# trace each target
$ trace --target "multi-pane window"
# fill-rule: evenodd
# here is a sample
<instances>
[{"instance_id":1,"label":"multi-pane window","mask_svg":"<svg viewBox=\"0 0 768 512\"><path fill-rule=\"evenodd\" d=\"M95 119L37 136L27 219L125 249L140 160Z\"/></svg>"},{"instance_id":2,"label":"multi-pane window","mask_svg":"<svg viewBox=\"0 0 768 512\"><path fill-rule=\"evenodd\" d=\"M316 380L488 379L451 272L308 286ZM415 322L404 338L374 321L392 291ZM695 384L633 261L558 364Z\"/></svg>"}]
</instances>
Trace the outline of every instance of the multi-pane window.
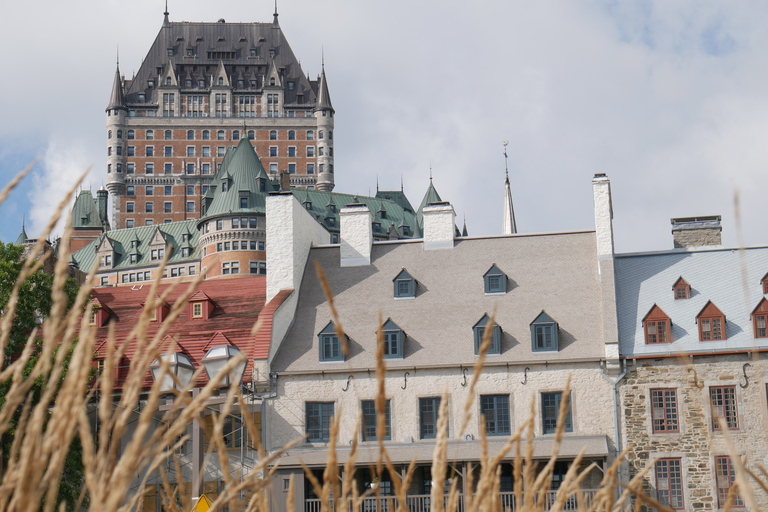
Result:
<instances>
[{"instance_id":1,"label":"multi-pane window","mask_svg":"<svg viewBox=\"0 0 768 512\"><path fill-rule=\"evenodd\" d=\"M729 456L720 456L715 458L716 477L718 497L718 507L721 508L725 507L731 488L735 483L735 471ZM738 493L734 497L733 506L744 507L744 501Z\"/></svg>"},{"instance_id":2,"label":"multi-pane window","mask_svg":"<svg viewBox=\"0 0 768 512\"><path fill-rule=\"evenodd\" d=\"M541 394L542 414L542 420L543 434L551 434L556 433L559 410L562 399L562 392L546 392ZM564 427L566 432L573 432L572 412L570 408L571 402L571 397L569 394L568 401L568 411L565 418Z\"/></svg>"},{"instance_id":3,"label":"multi-pane window","mask_svg":"<svg viewBox=\"0 0 768 512\"><path fill-rule=\"evenodd\" d=\"M684 509L683 489L681 459L677 458L666 458L655 461L655 469L657 496L659 503L666 505L673 509Z\"/></svg>"},{"instance_id":4,"label":"multi-pane window","mask_svg":"<svg viewBox=\"0 0 768 512\"><path fill-rule=\"evenodd\" d=\"M227 113L227 94L215 94L215 113L216 117L226 117Z\"/></svg>"},{"instance_id":5,"label":"multi-pane window","mask_svg":"<svg viewBox=\"0 0 768 512\"><path fill-rule=\"evenodd\" d=\"M721 319L717 318L711 319L700 319L701 324L702 338L703 341L710 340L718 340L722 339L722 328Z\"/></svg>"},{"instance_id":6,"label":"multi-pane window","mask_svg":"<svg viewBox=\"0 0 768 512\"><path fill-rule=\"evenodd\" d=\"M532 345L533 351L558 351L558 324L543 310L531 324L531 329Z\"/></svg>"},{"instance_id":7,"label":"multi-pane window","mask_svg":"<svg viewBox=\"0 0 768 512\"><path fill-rule=\"evenodd\" d=\"M487 435L506 435L510 434L511 430L509 395L487 395L480 397L481 414L484 416L485 430Z\"/></svg>"},{"instance_id":8,"label":"multi-pane window","mask_svg":"<svg viewBox=\"0 0 768 512\"><path fill-rule=\"evenodd\" d=\"M674 432L679 432L679 418L677 400L677 389L651 389L653 433Z\"/></svg>"},{"instance_id":9,"label":"multi-pane window","mask_svg":"<svg viewBox=\"0 0 768 512\"><path fill-rule=\"evenodd\" d=\"M344 357L342 352L341 345L335 330L334 324L330 322L319 335L320 361L343 361Z\"/></svg>"},{"instance_id":10,"label":"multi-pane window","mask_svg":"<svg viewBox=\"0 0 768 512\"><path fill-rule=\"evenodd\" d=\"M164 213L172 213L172 203L170 202L164 202Z\"/></svg>"},{"instance_id":11,"label":"multi-pane window","mask_svg":"<svg viewBox=\"0 0 768 512\"><path fill-rule=\"evenodd\" d=\"M428 439L435 438L437 434L437 425L439 410L441 399L440 397L419 398L420 439Z\"/></svg>"},{"instance_id":12,"label":"multi-pane window","mask_svg":"<svg viewBox=\"0 0 768 512\"><path fill-rule=\"evenodd\" d=\"M388 320L382 327L383 333L384 352L383 357L386 358L403 358L403 332L392 320Z\"/></svg>"},{"instance_id":13,"label":"multi-pane window","mask_svg":"<svg viewBox=\"0 0 768 512\"><path fill-rule=\"evenodd\" d=\"M506 275L494 264L484 275L484 286L486 294L497 293L506 293Z\"/></svg>"},{"instance_id":14,"label":"multi-pane window","mask_svg":"<svg viewBox=\"0 0 768 512\"><path fill-rule=\"evenodd\" d=\"M474 347L475 355L479 354L481 344L485 333L486 327L491 318L486 314L473 326L474 338ZM498 324L494 323L491 332L491 339L487 354L500 354L501 329Z\"/></svg>"},{"instance_id":15,"label":"multi-pane window","mask_svg":"<svg viewBox=\"0 0 768 512\"><path fill-rule=\"evenodd\" d=\"M646 344L668 343L668 324L666 320L656 320L650 321L646 321Z\"/></svg>"},{"instance_id":16,"label":"multi-pane window","mask_svg":"<svg viewBox=\"0 0 768 512\"><path fill-rule=\"evenodd\" d=\"M308 442L328 442L330 439L330 427L334 412L334 402L306 402L306 433Z\"/></svg>"},{"instance_id":17,"label":"multi-pane window","mask_svg":"<svg viewBox=\"0 0 768 512\"><path fill-rule=\"evenodd\" d=\"M710 387L710 401L712 412L712 424L713 430L720 430L720 426L718 418L722 418L725 421L727 428L731 430L738 429L738 418L735 386Z\"/></svg>"},{"instance_id":18,"label":"multi-pane window","mask_svg":"<svg viewBox=\"0 0 768 512\"><path fill-rule=\"evenodd\" d=\"M755 315L755 338L764 338L768 337L766 330L766 323L768 319L768 315Z\"/></svg>"},{"instance_id":19,"label":"multi-pane window","mask_svg":"<svg viewBox=\"0 0 768 512\"><path fill-rule=\"evenodd\" d=\"M163 117L173 117L175 114L175 94L171 93L163 93Z\"/></svg>"},{"instance_id":20,"label":"multi-pane window","mask_svg":"<svg viewBox=\"0 0 768 512\"><path fill-rule=\"evenodd\" d=\"M376 431L377 433L378 418L375 407L375 400L363 400L361 404L362 410L362 441L373 441L377 439ZM391 440L390 400L386 400L384 413L385 421L385 427L384 440Z\"/></svg>"}]
</instances>

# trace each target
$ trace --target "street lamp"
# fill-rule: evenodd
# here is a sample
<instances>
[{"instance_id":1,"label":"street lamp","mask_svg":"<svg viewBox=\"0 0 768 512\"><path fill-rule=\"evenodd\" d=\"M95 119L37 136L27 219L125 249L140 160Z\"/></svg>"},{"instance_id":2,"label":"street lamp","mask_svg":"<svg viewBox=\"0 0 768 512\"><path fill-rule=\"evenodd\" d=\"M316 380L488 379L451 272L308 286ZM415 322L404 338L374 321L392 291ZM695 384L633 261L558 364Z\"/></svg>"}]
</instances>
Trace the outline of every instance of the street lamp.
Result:
<instances>
[{"instance_id":1,"label":"street lamp","mask_svg":"<svg viewBox=\"0 0 768 512\"><path fill-rule=\"evenodd\" d=\"M194 366L188 357L182 353L177 352L170 354L162 354L159 359L155 359L150 366L153 379L156 382L160 381L160 391L165 392L172 391L174 388L181 389L185 388L191 380L195 370ZM162 374L162 369L164 361L169 361L168 366L168 371ZM178 381L178 388L176 384ZM172 377L175 376L176 380Z\"/></svg>"},{"instance_id":2,"label":"street lamp","mask_svg":"<svg viewBox=\"0 0 768 512\"><path fill-rule=\"evenodd\" d=\"M241 356L239 349L231 345L224 345L211 348L201 360L210 380L215 379L229 361L234 358L238 357L240 358L236 365L220 380L220 387L227 387L232 383L239 384L243 376L246 364L245 358Z\"/></svg>"}]
</instances>

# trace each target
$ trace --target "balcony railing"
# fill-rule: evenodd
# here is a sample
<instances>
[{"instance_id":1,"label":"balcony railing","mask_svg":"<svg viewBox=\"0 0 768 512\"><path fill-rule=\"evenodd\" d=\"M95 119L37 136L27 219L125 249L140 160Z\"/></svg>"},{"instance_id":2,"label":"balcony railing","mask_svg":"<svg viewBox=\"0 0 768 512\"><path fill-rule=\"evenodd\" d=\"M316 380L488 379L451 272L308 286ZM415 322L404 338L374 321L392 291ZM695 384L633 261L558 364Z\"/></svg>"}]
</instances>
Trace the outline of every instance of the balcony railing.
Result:
<instances>
[{"instance_id":1,"label":"balcony railing","mask_svg":"<svg viewBox=\"0 0 768 512\"><path fill-rule=\"evenodd\" d=\"M362 500L358 512L395 512L398 507L397 498L390 496L383 496L379 498L370 496ZM594 499L596 490L583 490L579 493L574 493L568 497L562 510L576 510L590 507ZM410 512L429 512L431 508L431 495L408 495L405 500ZM500 497L502 510L512 512L516 510L517 506L514 492L501 492ZM321 512L321 499L305 499L304 512ZM556 500L557 491L545 491L543 511L548 511ZM459 495L457 512L465 512L464 495ZM444 498L443 508L447 508L448 500L447 494ZM355 512L351 501L349 507L349 512ZM532 499L539 500L538 494ZM579 500L583 501L580 508ZM334 505L331 503L331 510Z\"/></svg>"}]
</instances>

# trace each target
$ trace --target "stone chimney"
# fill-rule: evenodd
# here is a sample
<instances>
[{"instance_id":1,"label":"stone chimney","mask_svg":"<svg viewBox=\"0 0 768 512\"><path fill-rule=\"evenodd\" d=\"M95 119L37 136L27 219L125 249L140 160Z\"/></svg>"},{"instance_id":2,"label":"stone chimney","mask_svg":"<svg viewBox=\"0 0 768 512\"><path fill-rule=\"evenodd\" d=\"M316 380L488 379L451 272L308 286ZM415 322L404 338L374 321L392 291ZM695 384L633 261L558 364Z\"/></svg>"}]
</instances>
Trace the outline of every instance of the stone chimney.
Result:
<instances>
[{"instance_id":1,"label":"stone chimney","mask_svg":"<svg viewBox=\"0 0 768 512\"><path fill-rule=\"evenodd\" d=\"M288 171L284 171L280 173L280 190L285 192L290 191L290 175Z\"/></svg>"},{"instance_id":2,"label":"stone chimney","mask_svg":"<svg viewBox=\"0 0 768 512\"><path fill-rule=\"evenodd\" d=\"M682 218L671 218L673 240L675 248L684 248L708 246L717 246L721 245L721 216L716 215L712 216L705 216Z\"/></svg>"},{"instance_id":3,"label":"stone chimney","mask_svg":"<svg viewBox=\"0 0 768 512\"><path fill-rule=\"evenodd\" d=\"M97 191L97 197L98 211L100 219L102 225L106 225L108 220L107 218L108 204L108 190L102 188Z\"/></svg>"},{"instance_id":4,"label":"stone chimney","mask_svg":"<svg viewBox=\"0 0 768 512\"><path fill-rule=\"evenodd\" d=\"M342 207L340 211L340 266L345 267L369 265L371 261L371 250L373 242L372 221L372 216L368 206L356 202Z\"/></svg>"},{"instance_id":5,"label":"stone chimney","mask_svg":"<svg viewBox=\"0 0 768 512\"><path fill-rule=\"evenodd\" d=\"M428 204L422 211L423 217L423 250L428 250L449 249L453 248L456 228L455 225L455 211L449 202L437 202Z\"/></svg>"}]
</instances>

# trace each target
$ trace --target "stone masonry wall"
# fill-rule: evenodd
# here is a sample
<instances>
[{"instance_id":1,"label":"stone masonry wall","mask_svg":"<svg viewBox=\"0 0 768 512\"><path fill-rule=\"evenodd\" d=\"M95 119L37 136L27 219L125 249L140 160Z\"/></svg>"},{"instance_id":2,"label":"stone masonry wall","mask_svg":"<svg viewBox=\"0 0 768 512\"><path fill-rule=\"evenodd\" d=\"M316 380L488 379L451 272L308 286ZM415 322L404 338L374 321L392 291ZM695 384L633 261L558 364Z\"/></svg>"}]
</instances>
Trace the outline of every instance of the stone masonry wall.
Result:
<instances>
[{"instance_id":1,"label":"stone masonry wall","mask_svg":"<svg viewBox=\"0 0 768 512\"><path fill-rule=\"evenodd\" d=\"M724 433L713 431L713 420L710 405L710 387L723 386L735 386L739 428L729 431L736 453L747 460L747 466L754 470L768 461L766 383L768 379L768 357L761 355L758 360L745 353L741 355L696 357L692 365L688 360L669 358L637 361L635 365L631 364L620 388L623 430L625 434L625 446L631 446L628 456L629 474L631 478L659 458L680 458L682 467L684 506L686 510L718 510L718 501L714 461L717 456L732 455ZM651 410L651 389L676 389L679 424L679 433L653 433ZM655 470L651 468L645 478L644 490L649 496L657 497ZM753 485L759 509L768 509L768 496ZM745 388L744 367L746 363L747 384ZM694 370L698 384L694 384Z\"/></svg>"}]
</instances>

